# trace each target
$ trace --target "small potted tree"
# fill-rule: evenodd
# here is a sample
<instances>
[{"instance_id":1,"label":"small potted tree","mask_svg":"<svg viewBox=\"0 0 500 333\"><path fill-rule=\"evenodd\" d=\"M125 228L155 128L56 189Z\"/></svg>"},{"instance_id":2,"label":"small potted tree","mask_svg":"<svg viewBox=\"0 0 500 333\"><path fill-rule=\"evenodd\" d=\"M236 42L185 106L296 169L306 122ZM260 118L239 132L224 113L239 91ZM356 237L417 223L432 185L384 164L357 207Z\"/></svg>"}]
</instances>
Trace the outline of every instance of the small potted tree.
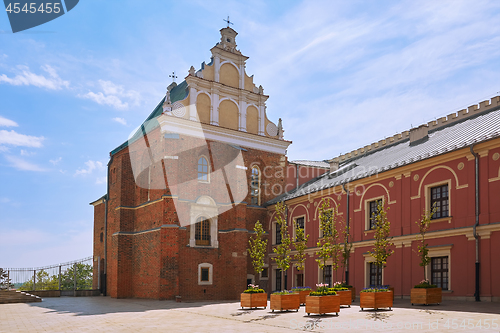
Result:
<instances>
[{"instance_id":1,"label":"small potted tree","mask_svg":"<svg viewBox=\"0 0 500 333\"><path fill-rule=\"evenodd\" d=\"M257 276L263 270L265 254L266 254L267 240L263 239L265 233L261 223L257 221L254 228L255 235L249 239L249 254L252 259L252 265ZM242 308L247 307L251 308L260 307L267 308L267 295L263 289L260 289L258 285L249 284L246 290L241 295L240 299Z\"/></svg>"},{"instance_id":2,"label":"small potted tree","mask_svg":"<svg viewBox=\"0 0 500 333\"><path fill-rule=\"evenodd\" d=\"M340 311L340 296L337 295L335 291L331 290L327 284L321 284L323 283L315 285L317 286L317 290L310 293L310 295L306 296L306 312L308 316L312 313L316 313L321 315L328 313L336 313L337 316Z\"/></svg>"},{"instance_id":3,"label":"small potted tree","mask_svg":"<svg viewBox=\"0 0 500 333\"><path fill-rule=\"evenodd\" d=\"M304 270L304 263L306 259L305 251L307 248L307 243L309 236L304 233L304 229L298 227L294 220L295 238L294 247L296 251L294 258L296 262L296 268L299 272ZM299 294L300 304L305 304L305 297L311 292L311 287L297 286L292 288L292 291Z\"/></svg>"},{"instance_id":4,"label":"small potted tree","mask_svg":"<svg viewBox=\"0 0 500 333\"><path fill-rule=\"evenodd\" d=\"M316 245L319 249L316 253L317 256L316 261L319 267L322 271L323 279L325 283L325 274L324 270L329 260L333 257L332 269L338 269L338 257L340 253L340 246L337 242L338 237L338 233L336 229L336 219L337 213L336 209L331 209L328 201L322 203L319 211L320 229L323 235ZM340 298L335 291L329 289L330 286L326 283L316 284L317 288L316 292L311 292L309 296L306 296L306 311L308 314L313 313L325 314L334 312L338 314L340 310Z\"/></svg>"},{"instance_id":5,"label":"small potted tree","mask_svg":"<svg viewBox=\"0 0 500 333\"><path fill-rule=\"evenodd\" d=\"M373 249L370 253L374 260L374 264L378 267L385 267L388 257L395 251L391 248L393 244L390 240L389 236L390 232L390 223L387 218L387 213L388 207L386 208L384 203L385 199L378 206L377 213L374 217L376 222L375 236L374 234L375 241ZM365 288L360 293L360 307L362 311L366 308L371 308L376 309L383 308L387 308L391 309L393 305L393 291L379 286L375 286L372 288ZM379 281L379 269L376 270L376 281Z\"/></svg>"},{"instance_id":6,"label":"small potted tree","mask_svg":"<svg viewBox=\"0 0 500 333\"><path fill-rule=\"evenodd\" d=\"M346 284L347 278L346 273L353 244L349 242L350 228L346 223L342 231L343 245L341 251L342 256L341 261L343 269L343 281L341 287L346 288L351 291L351 300L354 301L356 296L356 291L354 286Z\"/></svg>"},{"instance_id":7,"label":"small potted tree","mask_svg":"<svg viewBox=\"0 0 500 333\"><path fill-rule=\"evenodd\" d=\"M424 212L420 220L415 222L419 228L419 235L417 238L420 242L417 253L421 261L419 264L423 269L423 275L424 279L418 284L411 289L411 304L440 304L442 301L442 289L437 287L436 285L432 285L427 278L426 273L426 266L430 263L431 259L428 254L428 245L425 239L425 235L429 228L431 219L437 209L435 207L429 212Z\"/></svg>"},{"instance_id":8,"label":"small potted tree","mask_svg":"<svg viewBox=\"0 0 500 333\"><path fill-rule=\"evenodd\" d=\"M290 255L291 249L290 250L291 241L285 216L286 208L285 204L281 202L276 204L276 224L280 227L281 243L272 249L276 255L273 258L282 273L290 267L291 259ZM300 298L299 294L284 290L274 292L270 297L270 307L272 311L277 310L281 311L294 309L298 310L300 307Z\"/></svg>"}]
</instances>

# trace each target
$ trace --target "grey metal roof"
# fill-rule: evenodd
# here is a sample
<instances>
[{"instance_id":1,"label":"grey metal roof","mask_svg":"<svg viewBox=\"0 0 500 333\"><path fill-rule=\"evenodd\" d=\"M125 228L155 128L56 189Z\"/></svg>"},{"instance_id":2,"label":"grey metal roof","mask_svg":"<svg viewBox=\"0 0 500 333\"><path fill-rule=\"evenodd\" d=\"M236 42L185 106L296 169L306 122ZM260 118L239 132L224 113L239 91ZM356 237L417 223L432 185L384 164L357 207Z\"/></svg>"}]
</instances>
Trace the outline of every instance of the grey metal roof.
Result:
<instances>
[{"instance_id":1,"label":"grey metal roof","mask_svg":"<svg viewBox=\"0 0 500 333\"><path fill-rule=\"evenodd\" d=\"M300 160L295 160L288 163L294 164L307 166L325 168L329 168L329 163L324 161L318 161Z\"/></svg>"},{"instance_id":2,"label":"grey metal roof","mask_svg":"<svg viewBox=\"0 0 500 333\"><path fill-rule=\"evenodd\" d=\"M267 206L280 201L288 200L328 188L343 184L372 175L430 158L469 146L473 144L500 137L500 110L495 110L434 131L429 131L429 139L417 145L410 146L409 138L393 145L346 161L340 164L338 170L330 174L325 174L302 185L297 188L266 203Z\"/></svg>"}]
</instances>

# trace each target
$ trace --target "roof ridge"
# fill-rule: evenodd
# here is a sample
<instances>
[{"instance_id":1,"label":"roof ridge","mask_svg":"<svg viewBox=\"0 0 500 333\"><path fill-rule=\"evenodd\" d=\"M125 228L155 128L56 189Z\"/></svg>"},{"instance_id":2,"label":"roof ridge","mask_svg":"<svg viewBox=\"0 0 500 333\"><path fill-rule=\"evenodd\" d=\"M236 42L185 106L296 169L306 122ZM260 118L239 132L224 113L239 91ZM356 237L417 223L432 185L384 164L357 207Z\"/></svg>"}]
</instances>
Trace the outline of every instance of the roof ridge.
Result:
<instances>
[{"instance_id":1,"label":"roof ridge","mask_svg":"<svg viewBox=\"0 0 500 333\"><path fill-rule=\"evenodd\" d=\"M404 131L395 135L355 150L345 154L340 155L327 161L343 162L347 162L357 157L363 156L369 152L373 152L386 147L391 146L396 143L407 141L404 139L409 139L411 130L424 126L428 127L429 132L438 130L472 118L480 114L484 114L496 110L500 108L500 96L495 96L490 100L486 100L476 104L474 104L465 109L460 110L455 113L451 113L447 117L443 117L415 127L409 130Z\"/></svg>"}]
</instances>

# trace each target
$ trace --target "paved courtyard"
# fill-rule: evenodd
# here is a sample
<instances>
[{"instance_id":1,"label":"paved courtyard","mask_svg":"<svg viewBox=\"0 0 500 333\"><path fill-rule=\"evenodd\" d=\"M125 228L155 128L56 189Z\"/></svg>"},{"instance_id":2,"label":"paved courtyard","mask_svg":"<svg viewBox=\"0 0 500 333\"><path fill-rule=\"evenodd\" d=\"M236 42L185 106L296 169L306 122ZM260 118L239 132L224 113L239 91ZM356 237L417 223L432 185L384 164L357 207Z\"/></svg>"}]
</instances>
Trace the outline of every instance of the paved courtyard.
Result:
<instances>
[{"instance_id":1,"label":"paved courtyard","mask_svg":"<svg viewBox=\"0 0 500 333\"><path fill-rule=\"evenodd\" d=\"M242 310L238 302L190 302L176 303L172 301L160 301L136 299L113 299L109 297L63 297L59 298L46 298L42 303L16 304L0 304L0 332L165 332L279 332L302 331L325 332L370 332L374 331L397 332L411 331L426 332L466 331L471 332L500 332L500 303L485 303L447 301L437 306L411 306L409 300L396 299L393 310L361 311L357 301L350 308L342 308L338 317L332 315L308 317L302 306L298 312L272 312L268 309Z\"/></svg>"}]
</instances>

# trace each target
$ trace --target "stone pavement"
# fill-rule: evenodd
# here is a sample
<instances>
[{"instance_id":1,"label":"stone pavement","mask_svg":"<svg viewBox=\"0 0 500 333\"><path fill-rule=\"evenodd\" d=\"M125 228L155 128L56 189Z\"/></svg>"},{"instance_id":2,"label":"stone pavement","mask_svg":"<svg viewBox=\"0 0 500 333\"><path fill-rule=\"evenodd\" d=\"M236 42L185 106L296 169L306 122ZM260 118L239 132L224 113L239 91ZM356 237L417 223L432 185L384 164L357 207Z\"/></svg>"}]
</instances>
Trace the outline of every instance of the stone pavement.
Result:
<instances>
[{"instance_id":1,"label":"stone pavement","mask_svg":"<svg viewBox=\"0 0 500 333\"><path fill-rule=\"evenodd\" d=\"M302 306L298 312L272 312L268 309L241 310L239 302L190 302L176 303L172 301L161 301L138 299L113 299L109 297L62 297L44 299L42 303L16 304L0 304L0 332L218 332L280 332L301 331L324 332L371 332L375 331L396 332L412 331L419 332L441 332L456 331L479 332L500 332L500 303L444 301L441 305L429 306L411 306L409 300L396 298L393 310L361 311L356 301L350 308L342 308L339 316L329 315L308 317Z\"/></svg>"}]
</instances>

